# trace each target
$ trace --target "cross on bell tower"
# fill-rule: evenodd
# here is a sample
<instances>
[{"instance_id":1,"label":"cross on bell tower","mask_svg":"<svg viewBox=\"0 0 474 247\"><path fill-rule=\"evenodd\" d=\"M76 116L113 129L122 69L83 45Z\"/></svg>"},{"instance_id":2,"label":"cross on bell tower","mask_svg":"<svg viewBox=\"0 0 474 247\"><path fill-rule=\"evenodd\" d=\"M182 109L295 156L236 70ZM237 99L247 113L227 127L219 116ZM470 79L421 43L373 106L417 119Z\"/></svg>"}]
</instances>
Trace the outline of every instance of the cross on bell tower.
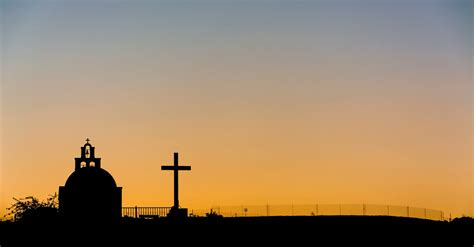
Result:
<instances>
[{"instance_id":1,"label":"cross on bell tower","mask_svg":"<svg viewBox=\"0 0 474 247\"><path fill-rule=\"evenodd\" d=\"M100 168L101 166L100 162L102 158L96 158L95 155L95 147L94 147L89 143L91 139L87 138L86 140L86 144L82 147L81 148L81 157L77 158L75 158L75 170L77 170L84 167L95 167Z\"/></svg>"}]
</instances>

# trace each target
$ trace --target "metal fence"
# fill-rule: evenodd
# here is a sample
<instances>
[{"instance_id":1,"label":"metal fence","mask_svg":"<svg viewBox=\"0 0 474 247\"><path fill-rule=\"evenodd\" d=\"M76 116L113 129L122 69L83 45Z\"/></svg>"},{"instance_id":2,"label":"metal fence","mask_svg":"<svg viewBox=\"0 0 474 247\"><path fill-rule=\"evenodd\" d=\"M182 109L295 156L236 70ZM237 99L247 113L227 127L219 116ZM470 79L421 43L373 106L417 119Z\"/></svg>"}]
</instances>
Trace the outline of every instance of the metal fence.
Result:
<instances>
[{"instance_id":1,"label":"metal fence","mask_svg":"<svg viewBox=\"0 0 474 247\"><path fill-rule=\"evenodd\" d=\"M144 218L149 218L166 217L169 212L171 208L172 207L140 207L137 206L133 207L122 207L122 217Z\"/></svg>"},{"instance_id":2,"label":"metal fence","mask_svg":"<svg viewBox=\"0 0 474 247\"><path fill-rule=\"evenodd\" d=\"M316 204L312 205L269 205L251 206L247 205L237 206L215 206L211 209L222 216L229 217L264 216L351 216L393 216L417 218L435 220L445 220L443 211L437 210L405 206L384 205L362 204ZM205 214L210 212L210 210L190 210L190 214L197 216L205 216Z\"/></svg>"}]
</instances>

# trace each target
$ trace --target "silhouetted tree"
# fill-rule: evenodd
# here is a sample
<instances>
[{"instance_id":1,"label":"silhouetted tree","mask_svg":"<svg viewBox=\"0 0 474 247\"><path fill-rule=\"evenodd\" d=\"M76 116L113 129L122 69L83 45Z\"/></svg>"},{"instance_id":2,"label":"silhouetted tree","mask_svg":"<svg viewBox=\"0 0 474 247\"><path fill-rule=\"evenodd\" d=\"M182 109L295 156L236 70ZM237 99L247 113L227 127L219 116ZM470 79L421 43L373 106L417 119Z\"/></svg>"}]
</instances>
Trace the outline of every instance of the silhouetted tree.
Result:
<instances>
[{"instance_id":1,"label":"silhouetted tree","mask_svg":"<svg viewBox=\"0 0 474 247\"><path fill-rule=\"evenodd\" d=\"M14 221L21 222L34 222L39 221L52 220L56 218L58 213L58 200L56 192L55 194L49 196L45 201L41 201L33 196L29 196L24 198L16 199L18 198L12 198L15 202L7 209L10 211L6 216L14 215Z\"/></svg>"}]
</instances>

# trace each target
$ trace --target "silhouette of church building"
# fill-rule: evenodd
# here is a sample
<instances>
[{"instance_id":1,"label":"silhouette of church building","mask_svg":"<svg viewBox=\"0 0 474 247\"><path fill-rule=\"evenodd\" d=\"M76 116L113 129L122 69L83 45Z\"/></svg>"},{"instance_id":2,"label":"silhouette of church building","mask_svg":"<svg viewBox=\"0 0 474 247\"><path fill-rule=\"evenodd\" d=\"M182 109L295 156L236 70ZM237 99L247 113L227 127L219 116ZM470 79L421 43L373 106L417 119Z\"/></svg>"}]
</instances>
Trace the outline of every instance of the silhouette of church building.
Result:
<instances>
[{"instance_id":1,"label":"silhouette of church building","mask_svg":"<svg viewBox=\"0 0 474 247\"><path fill-rule=\"evenodd\" d=\"M81 149L81 157L75 159L75 170L68 178L64 186L59 186L59 211L60 215L69 220L92 221L116 221L121 218L122 198L122 187L118 187L112 175L105 170L101 168L101 158L95 157L95 148L90 143L88 138L85 145Z\"/></svg>"}]
</instances>

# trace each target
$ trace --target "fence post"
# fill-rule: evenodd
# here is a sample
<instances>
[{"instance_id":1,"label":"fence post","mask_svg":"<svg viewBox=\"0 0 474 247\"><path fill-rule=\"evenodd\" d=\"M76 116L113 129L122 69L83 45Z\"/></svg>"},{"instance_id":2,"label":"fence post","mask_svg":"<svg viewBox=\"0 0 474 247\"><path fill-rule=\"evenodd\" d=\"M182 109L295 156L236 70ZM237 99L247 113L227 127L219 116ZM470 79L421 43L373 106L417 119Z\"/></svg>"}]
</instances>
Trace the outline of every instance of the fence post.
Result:
<instances>
[{"instance_id":1,"label":"fence post","mask_svg":"<svg viewBox=\"0 0 474 247\"><path fill-rule=\"evenodd\" d=\"M318 217L319 213L319 207L317 203L316 205L316 214Z\"/></svg>"},{"instance_id":2,"label":"fence post","mask_svg":"<svg viewBox=\"0 0 474 247\"><path fill-rule=\"evenodd\" d=\"M135 208L135 218L138 218L138 211L137 213L138 209L136 205Z\"/></svg>"}]
</instances>

